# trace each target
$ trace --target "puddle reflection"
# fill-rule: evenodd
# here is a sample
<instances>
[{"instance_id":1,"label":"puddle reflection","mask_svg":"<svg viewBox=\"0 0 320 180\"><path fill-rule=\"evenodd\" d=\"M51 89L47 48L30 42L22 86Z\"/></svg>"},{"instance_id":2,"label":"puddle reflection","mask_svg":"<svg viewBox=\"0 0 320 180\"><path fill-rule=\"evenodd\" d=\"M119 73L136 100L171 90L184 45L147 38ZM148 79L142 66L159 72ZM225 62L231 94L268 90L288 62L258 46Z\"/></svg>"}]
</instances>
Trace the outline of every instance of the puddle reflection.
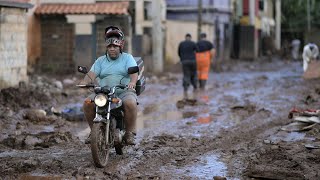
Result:
<instances>
[{"instance_id":1,"label":"puddle reflection","mask_svg":"<svg viewBox=\"0 0 320 180\"><path fill-rule=\"evenodd\" d=\"M181 112L177 111L168 111L166 112L162 112L160 113L147 115L139 114L137 118L136 126L136 130L138 131L144 128L149 127L154 127L158 125L160 120L179 120L183 119L183 115ZM145 122L148 121L148 126L146 126Z\"/></svg>"},{"instance_id":2,"label":"puddle reflection","mask_svg":"<svg viewBox=\"0 0 320 180\"><path fill-rule=\"evenodd\" d=\"M211 122L212 120L212 118L209 113L209 109L205 108L207 109L204 109L201 115L197 118L197 122L203 124L207 124Z\"/></svg>"},{"instance_id":3,"label":"puddle reflection","mask_svg":"<svg viewBox=\"0 0 320 180\"><path fill-rule=\"evenodd\" d=\"M211 119L210 115L206 116L199 117L197 118L197 122L201 123L202 124L207 124L211 122L212 121L212 117Z\"/></svg>"},{"instance_id":4,"label":"puddle reflection","mask_svg":"<svg viewBox=\"0 0 320 180\"><path fill-rule=\"evenodd\" d=\"M200 157L200 161L195 165L189 166L187 166L182 169L183 171L188 173L188 175L202 179L213 179L214 176L219 176L226 177L227 172L227 168L225 164L223 162L219 161L219 158L214 154L210 155Z\"/></svg>"},{"instance_id":5,"label":"puddle reflection","mask_svg":"<svg viewBox=\"0 0 320 180\"><path fill-rule=\"evenodd\" d=\"M208 103L209 101L210 100L208 95L200 95L200 101L205 102L203 103Z\"/></svg>"}]
</instances>

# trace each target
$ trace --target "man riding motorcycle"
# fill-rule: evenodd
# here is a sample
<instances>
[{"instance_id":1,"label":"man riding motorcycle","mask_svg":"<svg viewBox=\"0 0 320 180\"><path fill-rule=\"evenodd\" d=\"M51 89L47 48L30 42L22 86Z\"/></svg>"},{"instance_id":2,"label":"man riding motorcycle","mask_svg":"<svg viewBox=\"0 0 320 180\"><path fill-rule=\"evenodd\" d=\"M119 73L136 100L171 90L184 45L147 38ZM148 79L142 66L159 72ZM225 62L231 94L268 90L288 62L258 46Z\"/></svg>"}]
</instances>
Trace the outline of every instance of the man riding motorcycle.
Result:
<instances>
[{"instance_id":1,"label":"man riding motorcycle","mask_svg":"<svg viewBox=\"0 0 320 180\"><path fill-rule=\"evenodd\" d=\"M87 75L83 79L80 84L87 84L98 78L98 82L100 86L104 86L108 85L110 87L119 84L123 84L127 85L127 89L117 89L116 92L117 96L122 100L124 108L124 119L126 128L126 132L124 136L124 140L127 145L134 145L134 132L135 124L137 116L137 96L135 91L135 87L138 79L138 73L128 74L128 68L133 67L138 65L135 60L131 54L123 52L124 42L124 34L118 27L114 26L108 26L105 30L106 54L100 57L95 61ZM83 109L85 117L91 129L93 125L93 120L95 117L95 105L93 101L94 97L94 94L92 94L86 98L83 104ZM90 134L85 142L86 143L90 143Z\"/></svg>"}]
</instances>

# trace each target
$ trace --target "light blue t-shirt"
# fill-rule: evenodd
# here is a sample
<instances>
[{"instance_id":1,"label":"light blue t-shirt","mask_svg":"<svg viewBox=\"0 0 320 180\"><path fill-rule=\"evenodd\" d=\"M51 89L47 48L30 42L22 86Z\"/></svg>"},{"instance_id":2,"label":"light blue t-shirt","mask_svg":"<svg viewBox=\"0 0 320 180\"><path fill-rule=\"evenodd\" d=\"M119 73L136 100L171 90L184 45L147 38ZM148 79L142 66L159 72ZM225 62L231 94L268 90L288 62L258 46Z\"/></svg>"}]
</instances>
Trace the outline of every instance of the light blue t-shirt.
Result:
<instances>
[{"instance_id":1,"label":"light blue t-shirt","mask_svg":"<svg viewBox=\"0 0 320 180\"><path fill-rule=\"evenodd\" d=\"M122 52L116 60L112 60L109 56L105 55L98 58L92 66L90 70L91 71L95 73L98 78L99 85L103 87L107 85L107 86L111 87L116 85L121 84L127 85L130 81L130 77L128 73L128 68L130 67L137 66L137 64L135 60L131 54L126 53Z\"/></svg>"}]
</instances>

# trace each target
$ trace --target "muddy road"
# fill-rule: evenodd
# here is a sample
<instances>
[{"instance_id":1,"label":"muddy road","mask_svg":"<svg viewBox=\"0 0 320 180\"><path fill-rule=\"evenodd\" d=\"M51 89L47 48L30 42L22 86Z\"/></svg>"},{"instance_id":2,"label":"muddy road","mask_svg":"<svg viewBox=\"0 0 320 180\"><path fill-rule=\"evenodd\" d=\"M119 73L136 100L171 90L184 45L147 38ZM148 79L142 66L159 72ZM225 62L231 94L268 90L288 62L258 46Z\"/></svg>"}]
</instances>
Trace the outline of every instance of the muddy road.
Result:
<instances>
[{"instance_id":1,"label":"muddy road","mask_svg":"<svg viewBox=\"0 0 320 180\"><path fill-rule=\"evenodd\" d=\"M290 129L288 125L294 121L287 116L292 108L309 109L318 109L320 104L320 80L305 80L301 78L302 67L300 62L286 63L278 60L271 62L246 62L223 65L222 72L210 74L206 92L198 94L195 100L182 101L182 75L178 73L168 73L162 77L148 77L146 90L139 98L139 108L136 145L126 148L123 156L111 153L107 167L102 169L94 167L89 146L83 143L89 131L81 113L81 100L89 93L84 90L76 89L74 85L78 80L78 76L61 79L46 78L34 76L30 81L32 85L22 85L18 88L1 89L0 100L1 104L0 141L0 179L164 179L316 179L320 179L320 127L318 123L305 130Z\"/></svg>"}]
</instances>

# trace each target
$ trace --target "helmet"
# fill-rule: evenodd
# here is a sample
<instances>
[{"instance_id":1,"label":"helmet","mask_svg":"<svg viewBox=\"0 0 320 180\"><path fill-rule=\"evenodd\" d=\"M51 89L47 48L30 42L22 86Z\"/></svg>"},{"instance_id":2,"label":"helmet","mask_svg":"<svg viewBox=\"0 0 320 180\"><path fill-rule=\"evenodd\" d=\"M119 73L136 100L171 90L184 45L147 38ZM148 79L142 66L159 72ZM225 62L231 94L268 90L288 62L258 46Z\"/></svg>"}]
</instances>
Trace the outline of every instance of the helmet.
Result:
<instances>
[{"instance_id":1,"label":"helmet","mask_svg":"<svg viewBox=\"0 0 320 180\"><path fill-rule=\"evenodd\" d=\"M114 26L107 26L109 27L105 28L105 37L106 39L112 37L117 37L121 40L125 39L124 38L124 34L118 27Z\"/></svg>"},{"instance_id":2,"label":"helmet","mask_svg":"<svg viewBox=\"0 0 320 180\"><path fill-rule=\"evenodd\" d=\"M113 44L120 47L121 51L123 49L124 45L124 34L118 27L114 26L110 26L106 28L105 29L105 40L107 44L107 46L111 44Z\"/></svg>"}]
</instances>

